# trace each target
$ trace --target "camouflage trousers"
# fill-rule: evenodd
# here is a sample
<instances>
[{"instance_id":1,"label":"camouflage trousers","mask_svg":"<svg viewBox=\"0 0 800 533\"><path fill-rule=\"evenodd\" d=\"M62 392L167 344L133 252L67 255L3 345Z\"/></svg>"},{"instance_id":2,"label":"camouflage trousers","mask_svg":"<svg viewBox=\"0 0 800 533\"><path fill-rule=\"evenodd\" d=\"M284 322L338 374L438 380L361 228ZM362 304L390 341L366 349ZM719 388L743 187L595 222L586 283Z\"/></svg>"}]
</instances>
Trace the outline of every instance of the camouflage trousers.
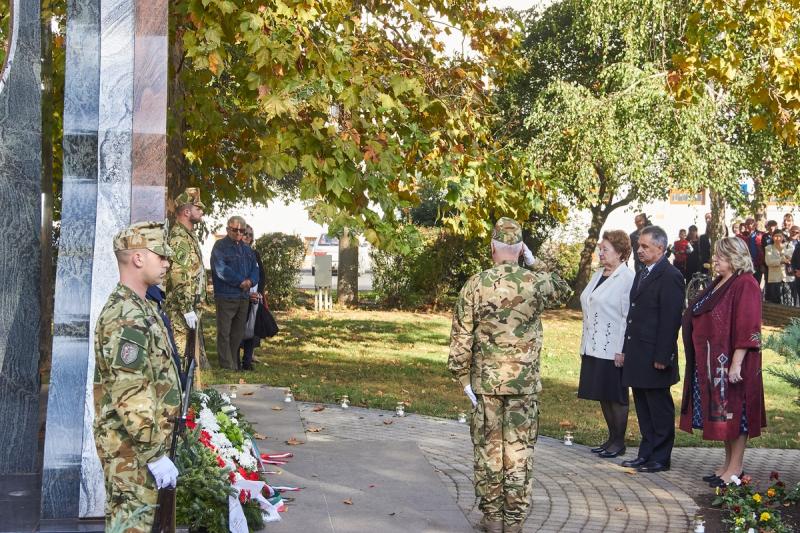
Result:
<instances>
[{"instance_id":1,"label":"camouflage trousers","mask_svg":"<svg viewBox=\"0 0 800 533\"><path fill-rule=\"evenodd\" d=\"M474 448L474 481L476 495L479 499L479 508L489 520L501 520L506 524L517 524L523 522L529 511L532 492L532 480L533 452L538 433L538 403L532 395L477 395L478 403L472 414L471 431Z\"/></svg>"},{"instance_id":2,"label":"camouflage trousers","mask_svg":"<svg viewBox=\"0 0 800 533\"><path fill-rule=\"evenodd\" d=\"M153 525L158 494L155 484L145 464L140 465L136 457L115 457L102 460L105 475L106 507L105 530L127 533L150 533ZM149 509L142 508L149 505L153 507Z\"/></svg>"},{"instance_id":3,"label":"camouflage trousers","mask_svg":"<svg viewBox=\"0 0 800 533\"><path fill-rule=\"evenodd\" d=\"M200 369L209 369L210 367L205 351L202 329L202 312L198 309L196 312L198 318L194 357L196 362L196 367ZM188 330L183 316L170 317L173 329L173 334L175 342L182 360L184 360L188 334Z\"/></svg>"}]
</instances>

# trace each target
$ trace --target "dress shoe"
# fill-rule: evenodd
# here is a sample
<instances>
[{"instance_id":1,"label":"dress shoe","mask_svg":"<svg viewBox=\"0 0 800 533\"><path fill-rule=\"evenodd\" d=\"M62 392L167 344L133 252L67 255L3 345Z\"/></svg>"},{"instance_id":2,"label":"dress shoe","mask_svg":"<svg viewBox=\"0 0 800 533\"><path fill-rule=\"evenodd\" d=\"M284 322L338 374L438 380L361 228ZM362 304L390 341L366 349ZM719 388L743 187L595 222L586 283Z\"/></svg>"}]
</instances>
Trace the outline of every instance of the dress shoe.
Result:
<instances>
[{"instance_id":1,"label":"dress shoe","mask_svg":"<svg viewBox=\"0 0 800 533\"><path fill-rule=\"evenodd\" d=\"M596 447L589 450L593 453L600 453L606 450L605 445L603 445Z\"/></svg>"},{"instance_id":2,"label":"dress shoe","mask_svg":"<svg viewBox=\"0 0 800 533\"><path fill-rule=\"evenodd\" d=\"M649 461L644 464L638 467L637 471L641 473L652 473L670 470L670 462L663 463L656 461Z\"/></svg>"},{"instance_id":3,"label":"dress shoe","mask_svg":"<svg viewBox=\"0 0 800 533\"><path fill-rule=\"evenodd\" d=\"M481 520L479 524L480 529L488 533L503 533L503 524L502 520L493 520L488 519L484 516Z\"/></svg>"},{"instance_id":4,"label":"dress shoe","mask_svg":"<svg viewBox=\"0 0 800 533\"><path fill-rule=\"evenodd\" d=\"M649 461L647 459L640 457L635 458L637 459L622 461L621 466L628 468L637 468L643 465Z\"/></svg>"},{"instance_id":5,"label":"dress shoe","mask_svg":"<svg viewBox=\"0 0 800 533\"><path fill-rule=\"evenodd\" d=\"M598 457L603 458L613 458L624 455L626 451L626 450L625 446L617 451L613 452L608 450L598 453Z\"/></svg>"}]
</instances>

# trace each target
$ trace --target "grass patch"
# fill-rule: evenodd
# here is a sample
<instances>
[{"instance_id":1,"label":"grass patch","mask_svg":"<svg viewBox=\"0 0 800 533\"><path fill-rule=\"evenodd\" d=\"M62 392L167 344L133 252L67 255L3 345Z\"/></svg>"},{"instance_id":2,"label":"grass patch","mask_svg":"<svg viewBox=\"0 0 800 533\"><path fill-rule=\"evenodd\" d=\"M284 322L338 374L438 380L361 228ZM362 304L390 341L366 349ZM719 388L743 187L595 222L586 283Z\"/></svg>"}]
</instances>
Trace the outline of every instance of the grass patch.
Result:
<instances>
[{"instance_id":1,"label":"grass patch","mask_svg":"<svg viewBox=\"0 0 800 533\"><path fill-rule=\"evenodd\" d=\"M330 314L319 314L306 308L275 313L282 332L275 338L264 340L256 352L256 369L251 372L236 372L218 369L217 362L213 313L205 313L206 348L214 369L203 376L207 384L236 383L241 376L249 382L291 387L297 400L333 404L346 393L353 405L392 410L400 400L408 404L407 411L441 417L455 418L459 411L468 411L470 404L446 367L450 326L450 315L364 309L336 309ZM580 313L562 310L547 313L544 318L545 339L542 354L543 391L540 398L540 433L560 438L567 423L577 442L594 445L605 440L605 425L597 402L578 400L576 396L580 365L579 349L581 330ZM797 394L789 385L765 372L766 406L769 426L761 437L752 441L753 447L800 448L800 410L793 402ZM677 446L710 446L718 444L703 441L699 436L677 431ZM638 428L632 400L627 439L632 446L638 442ZM782 358L767 350L764 355L765 366L782 362ZM682 392L682 381L671 389L678 409Z\"/></svg>"}]
</instances>

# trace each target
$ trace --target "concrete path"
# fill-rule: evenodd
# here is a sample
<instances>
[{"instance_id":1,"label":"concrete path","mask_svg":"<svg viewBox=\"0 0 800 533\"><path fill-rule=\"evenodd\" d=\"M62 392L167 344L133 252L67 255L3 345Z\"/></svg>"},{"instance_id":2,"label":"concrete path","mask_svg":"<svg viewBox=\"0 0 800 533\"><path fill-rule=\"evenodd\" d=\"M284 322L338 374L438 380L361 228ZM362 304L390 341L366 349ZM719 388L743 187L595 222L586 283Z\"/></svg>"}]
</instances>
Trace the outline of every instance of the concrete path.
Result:
<instances>
[{"instance_id":1,"label":"concrete path","mask_svg":"<svg viewBox=\"0 0 800 533\"><path fill-rule=\"evenodd\" d=\"M302 492L289 494L293 499L281 522L267 524L265 531L278 533L287 532L368 532L395 533L418 532L422 533L469 532L474 530L412 438L389 442L366 439L362 441L317 439L318 434L311 431L305 434L296 403L285 404L283 390L255 385L237 385L235 403L265 439L256 441L262 452L277 451L292 451L296 456L284 467L268 467L281 474L266 476L270 484L303 487ZM222 391L231 392L231 387L217 387ZM286 445L289 439L303 444Z\"/></svg>"},{"instance_id":2,"label":"concrete path","mask_svg":"<svg viewBox=\"0 0 800 533\"><path fill-rule=\"evenodd\" d=\"M270 438L262 442L282 450L289 448L297 454L277 482L305 483L308 489L298 494L283 523L266 531L464 531L464 524L452 516L452 501L474 527L480 519L472 486L472 450L467 426L451 420L415 415L398 418L392 412L327 405L319 412L309 403L282 404L282 390L252 386L255 391L269 391L273 400L285 409L276 412L251 396L242 396L243 386L239 386L238 403L250 420L264 420L256 428ZM601 460L579 445L568 447L553 438L540 437L535 452L535 479L532 512L525 525L525 532L606 532L645 531L649 533L689 531L698 507L691 498L712 490L697 478L709 472L722 458L722 449L676 448L671 472L643 475L619 466L620 459ZM757 480L767 481L771 470L779 470L787 483L800 482L800 450L749 449L746 453L746 469ZM286 431L277 419L298 411L303 426ZM292 435L307 442L291 448L281 444ZM424 475L426 467L438 475L438 484ZM414 443L429 464L420 463ZM415 509L430 497L435 504ZM351 496L354 506L345 506L340 503ZM629 448L626 458L634 458L637 450ZM383 500L373 504L373 490ZM386 511L398 513L387 520ZM451 506L441 501L446 493ZM393 519L402 513L402 520Z\"/></svg>"}]
</instances>

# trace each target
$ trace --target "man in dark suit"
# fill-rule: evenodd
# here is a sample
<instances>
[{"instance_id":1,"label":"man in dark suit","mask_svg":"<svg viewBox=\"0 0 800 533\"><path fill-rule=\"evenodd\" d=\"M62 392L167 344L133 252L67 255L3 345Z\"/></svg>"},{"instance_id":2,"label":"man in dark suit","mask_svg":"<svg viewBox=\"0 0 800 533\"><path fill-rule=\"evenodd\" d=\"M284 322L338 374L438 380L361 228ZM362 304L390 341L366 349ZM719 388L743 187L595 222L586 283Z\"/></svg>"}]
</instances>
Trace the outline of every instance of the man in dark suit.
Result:
<instances>
[{"instance_id":1,"label":"man in dark suit","mask_svg":"<svg viewBox=\"0 0 800 533\"><path fill-rule=\"evenodd\" d=\"M624 357L622 379L623 385L632 387L637 415L642 436L637 459L622 462L622 466L636 468L641 472L657 472L669 469L675 433L675 410L669 387L679 381L677 337L683 308L685 284L681 272L668 262L665 254L668 244L667 236L663 229L657 226L642 228L638 242L637 256L644 266L636 275L630 294L630 305L623 349Z\"/></svg>"}]
</instances>

